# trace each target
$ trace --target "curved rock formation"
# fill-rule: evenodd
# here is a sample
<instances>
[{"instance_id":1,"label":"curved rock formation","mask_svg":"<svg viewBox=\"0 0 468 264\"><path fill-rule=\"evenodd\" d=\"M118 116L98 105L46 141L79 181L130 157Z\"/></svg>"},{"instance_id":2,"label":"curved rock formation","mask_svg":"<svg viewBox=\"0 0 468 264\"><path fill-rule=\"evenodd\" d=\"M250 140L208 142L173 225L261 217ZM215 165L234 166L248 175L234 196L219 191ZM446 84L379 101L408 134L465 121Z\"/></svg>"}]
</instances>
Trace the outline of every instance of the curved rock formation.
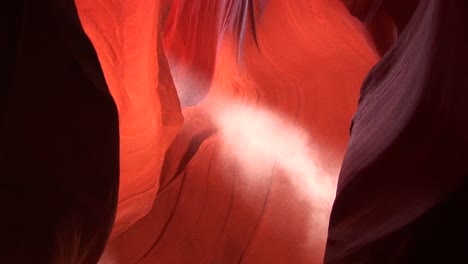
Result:
<instances>
[{"instance_id":1,"label":"curved rock formation","mask_svg":"<svg viewBox=\"0 0 468 264\"><path fill-rule=\"evenodd\" d=\"M1 109L1 185L2 216L0 221L2 228L0 255L3 263L96 263L102 253L114 221L119 180L119 142L117 109L108 89L93 46L83 31L73 1L12 1L2 8L2 65L2 70Z\"/></svg>"},{"instance_id":2,"label":"curved rock formation","mask_svg":"<svg viewBox=\"0 0 468 264\"><path fill-rule=\"evenodd\" d=\"M468 108L464 102L468 94L466 89L468 81L464 75L463 66L468 58L465 47L468 42L466 24L467 3L463 1L420 1L416 10L394 46L371 72L363 84L359 107L354 119L350 142L342 168L330 225L326 263L464 263L468 259L464 249L468 244L467 236L466 217L463 210L467 200L466 181L468 170L467 150L468 136Z\"/></svg>"},{"instance_id":3,"label":"curved rock formation","mask_svg":"<svg viewBox=\"0 0 468 264\"><path fill-rule=\"evenodd\" d=\"M2 221L5 230L0 255L5 263L169 263L466 263L466 180L468 161L468 94L464 65L468 58L467 5L464 0L403 1L369 0L192 0L156 0L134 1L108 0L23 0L8 5L1 28L7 38L2 44L5 83L1 98L2 123L1 168L3 179L1 198L6 201Z\"/></svg>"},{"instance_id":4,"label":"curved rock formation","mask_svg":"<svg viewBox=\"0 0 468 264\"><path fill-rule=\"evenodd\" d=\"M193 101L182 109L185 120L184 126L167 153L161 176L160 190L150 213L110 243L102 262L133 263L198 263L202 262L229 263L239 262L248 263L320 263L323 257L327 224L337 176L348 137L349 121L355 109L360 83L378 58L362 26L340 2L298 1L294 6L281 1L270 1L261 6L249 7L249 0L244 3L226 1L218 2L219 14L212 15L220 21L206 20L224 26L221 32L216 30L205 32L207 40L217 40L216 60L209 60L210 54L202 60L173 59L170 63L175 84L182 80L185 84L177 88L181 97L187 94L184 89L206 85L205 81L185 75L186 71L206 72L203 78L212 78L203 99ZM178 49L171 49L175 35L185 36L186 27L181 27L164 38L168 58L179 58ZM187 10L190 4L173 5L168 17L179 12L190 13L205 7L192 2L194 10ZM185 50L196 51L202 48L200 38L185 43ZM203 29L205 20L203 12L198 19L198 27ZM210 67L214 67L213 75L208 74Z\"/></svg>"}]
</instances>

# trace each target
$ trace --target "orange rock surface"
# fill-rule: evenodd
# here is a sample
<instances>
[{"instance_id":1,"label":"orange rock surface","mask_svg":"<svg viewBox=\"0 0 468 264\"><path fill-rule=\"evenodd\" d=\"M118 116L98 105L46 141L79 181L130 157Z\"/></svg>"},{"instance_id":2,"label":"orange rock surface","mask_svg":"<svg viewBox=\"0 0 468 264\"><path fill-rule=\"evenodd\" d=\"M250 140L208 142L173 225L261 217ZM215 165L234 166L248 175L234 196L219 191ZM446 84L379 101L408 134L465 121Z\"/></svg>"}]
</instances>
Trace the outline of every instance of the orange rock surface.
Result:
<instances>
[{"instance_id":1,"label":"orange rock surface","mask_svg":"<svg viewBox=\"0 0 468 264\"><path fill-rule=\"evenodd\" d=\"M115 0L76 0L82 25L95 47L108 84L119 111L121 172L119 202L113 234L101 263L322 263L328 220L340 166L348 139L349 123L356 108L360 85L364 77L379 57L360 22L354 18L340 1L300 0L291 2L272 0L267 2L233 1L173 1L163 31L161 6L165 3L154 0L132 2ZM171 85L170 71L176 87ZM165 55L161 49L163 39Z\"/></svg>"}]
</instances>

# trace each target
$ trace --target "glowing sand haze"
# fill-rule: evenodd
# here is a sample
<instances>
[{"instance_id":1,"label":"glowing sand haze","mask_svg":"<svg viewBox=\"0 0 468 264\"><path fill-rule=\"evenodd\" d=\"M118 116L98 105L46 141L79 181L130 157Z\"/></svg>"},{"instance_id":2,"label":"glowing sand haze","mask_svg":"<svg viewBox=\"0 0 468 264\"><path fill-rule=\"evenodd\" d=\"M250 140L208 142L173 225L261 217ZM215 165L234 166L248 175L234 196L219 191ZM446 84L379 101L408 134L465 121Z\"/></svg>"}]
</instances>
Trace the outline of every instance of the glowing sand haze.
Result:
<instances>
[{"instance_id":1,"label":"glowing sand haze","mask_svg":"<svg viewBox=\"0 0 468 264\"><path fill-rule=\"evenodd\" d=\"M220 129L224 147L224 155L237 155L237 164L245 177L254 184L262 179L272 176L275 170L280 169L296 191L293 195L299 198L308 201L312 208L304 208L304 210L310 210L315 224L320 225L319 229L326 226L335 191L335 175L321 165L317 151L314 152L314 144L307 132L277 113L256 107L232 103L213 115L213 119Z\"/></svg>"}]
</instances>

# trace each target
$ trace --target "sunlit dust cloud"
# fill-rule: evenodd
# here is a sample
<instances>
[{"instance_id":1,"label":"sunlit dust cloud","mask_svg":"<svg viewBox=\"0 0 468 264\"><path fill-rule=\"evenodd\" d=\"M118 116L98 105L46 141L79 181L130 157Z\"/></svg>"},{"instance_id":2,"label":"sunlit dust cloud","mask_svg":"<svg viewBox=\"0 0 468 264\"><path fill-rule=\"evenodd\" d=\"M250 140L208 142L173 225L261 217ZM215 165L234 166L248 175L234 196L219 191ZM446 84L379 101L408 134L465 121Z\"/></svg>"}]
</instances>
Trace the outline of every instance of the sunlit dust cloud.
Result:
<instances>
[{"instance_id":1,"label":"sunlit dust cloud","mask_svg":"<svg viewBox=\"0 0 468 264\"><path fill-rule=\"evenodd\" d=\"M261 108L237 104L232 104L213 114L213 119L220 129L225 150L225 155L235 155L242 174L253 184L271 176L274 170L282 170L294 188L291 195L311 203L311 220L317 228L324 230L328 224L328 218L335 192L336 175L332 175L329 169L321 166L319 152L314 150L314 142L307 132L296 125L291 121L277 113Z\"/></svg>"}]
</instances>

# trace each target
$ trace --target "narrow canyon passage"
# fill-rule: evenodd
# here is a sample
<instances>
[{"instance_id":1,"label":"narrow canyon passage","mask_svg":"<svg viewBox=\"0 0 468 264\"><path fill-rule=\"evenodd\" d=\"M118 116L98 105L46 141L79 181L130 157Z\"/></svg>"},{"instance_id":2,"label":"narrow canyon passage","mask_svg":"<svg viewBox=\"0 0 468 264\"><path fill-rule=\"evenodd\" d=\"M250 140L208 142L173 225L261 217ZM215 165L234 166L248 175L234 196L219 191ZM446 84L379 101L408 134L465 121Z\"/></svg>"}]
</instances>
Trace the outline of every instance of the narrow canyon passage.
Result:
<instances>
[{"instance_id":1,"label":"narrow canyon passage","mask_svg":"<svg viewBox=\"0 0 468 264\"><path fill-rule=\"evenodd\" d=\"M163 39L175 87L182 105L184 124L167 152L162 167L159 190L151 210L146 209L152 203L142 196L154 195L152 189L131 198L121 198L132 195L127 190L135 191L131 177L141 184L143 178L134 170L127 180L124 169L127 158L121 160L121 185L116 222L113 233L122 233L111 240L101 262L108 263L322 263L329 217L334 196L337 178L348 139L350 120L356 108L360 84L367 73L379 58L371 43L363 25L338 1L298 1L292 5L279 1L270 1L262 6L255 23L255 38L250 27L239 33L234 22L232 27L218 28L212 24L224 24L222 18L250 20L249 16L236 18L240 5L231 7L213 1L200 7L197 3L181 2L174 3L168 15L169 21L180 12L192 18L166 24L167 32ZM140 127L132 128L129 121L146 125L145 116L136 113L131 121L121 119L121 133L126 133L125 126L141 131ZM127 155L125 146L138 140L145 146L150 138L143 137L128 139L121 134L122 155ZM144 88L130 83L112 92L121 96L123 90L130 94ZM212 14L221 21L208 20L202 10L217 5L219 14ZM140 220L127 229L120 222L131 216ZM147 109L153 101L136 101L138 108ZM216 56L211 58L210 50L202 50L208 47L217 47ZM165 64L159 64L159 73L169 74ZM203 35L191 35L186 32L198 32L212 28ZM148 55L133 47L127 53L138 51L142 57ZM156 163L155 152L148 152L148 157ZM125 114L125 99L119 109ZM202 12L201 14L187 14L187 10ZM133 69L139 73L147 75L143 70ZM193 90L198 90L201 95L194 95ZM93 41L93 32L87 31ZM149 213L140 219L139 214ZM210 39L216 44L206 44ZM192 50L201 54L189 54Z\"/></svg>"},{"instance_id":2,"label":"narrow canyon passage","mask_svg":"<svg viewBox=\"0 0 468 264\"><path fill-rule=\"evenodd\" d=\"M468 59L468 3L464 0L288 0L20 0L8 2L1 14L0 30L5 38L0 43L3 85L0 91L0 198L2 202L0 263L123 264L249 263L253 264L312 263L338 264L359 263L468 263L468 219L465 213L468 200L468 80L465 66Z\"/></svg>"}]
</instances>

